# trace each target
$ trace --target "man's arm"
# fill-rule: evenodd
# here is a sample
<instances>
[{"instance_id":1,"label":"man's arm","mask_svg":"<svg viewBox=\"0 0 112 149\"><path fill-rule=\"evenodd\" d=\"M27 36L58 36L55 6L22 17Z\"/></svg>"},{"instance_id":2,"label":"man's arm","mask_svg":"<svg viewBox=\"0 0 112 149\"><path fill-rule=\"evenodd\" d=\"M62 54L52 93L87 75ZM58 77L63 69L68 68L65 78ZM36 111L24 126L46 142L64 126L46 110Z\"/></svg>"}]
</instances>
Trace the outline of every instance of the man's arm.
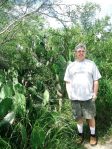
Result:
<instances>
[{"instance_id":1,"label":"man's arm","mask_svg":"<svg viewBox=\"0 0 112 149\"><path fill-rule=\"evenodd\" d=\"M93 96L93 100L96 100L98 92L99 84L98 80L95 80L93 83L93 94L94 92Z\"/></svg>"},{"instance_id":2,"label":"man's arm","mask_svg":"<svg viewBox=\"0 0 112 149\"><path fill-rule=\"evenodd\" d=\"M71 99L71 83L66 81L66 89L69 99Z\"/></svg>"}]
</instances>

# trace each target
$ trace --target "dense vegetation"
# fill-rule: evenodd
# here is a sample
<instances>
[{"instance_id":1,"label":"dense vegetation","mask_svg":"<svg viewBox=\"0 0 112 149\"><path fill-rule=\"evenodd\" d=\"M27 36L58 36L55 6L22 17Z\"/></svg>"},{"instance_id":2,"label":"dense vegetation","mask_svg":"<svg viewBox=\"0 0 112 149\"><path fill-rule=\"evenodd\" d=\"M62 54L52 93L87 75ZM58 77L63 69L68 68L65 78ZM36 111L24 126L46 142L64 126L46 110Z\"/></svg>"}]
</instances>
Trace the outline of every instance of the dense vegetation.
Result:
<instances>
[{"instance_id":1,"label":"dense vegetation","mask_svg":"<svg viewBox=\"0 0 112 149\"><path fill-rule=\"evenodd\" d=\"M98 5L90 3L76 7L70 12L69 17L71 17L72 24L70 27L66 26L59 29L53 29L45 26L46 22L44 16L40 15L40 10L45 11L51 6L50 2L44 3L44 6L37 10L27 14L21 17L12 15L11 10L19 3L12 3L17 1L6 0L0 2L0 15L1 19L0 24L0 87L0 149L68 149L83 148L83 146L77 146L76 141L76 124L72 117L70 102L67 98L63 78L66 67L69 62L74 60L73 52L72 51L76 44L80 42L86 43L88 51L88 58L96 62L102 75L102 79L100 81L100 88L98 98L96 102L97 108L97 115L96 119L97 123L97 131L99 138L103 139L106 136L112 135L112 94L112 74L111 76L112 68L112 25L108 16L100 19L96 18L96 11L100 10ZM31 7L35 1L31 0L28 6ZM87 126L87 140L89 130Z\"/></svg>"}]
</instances>

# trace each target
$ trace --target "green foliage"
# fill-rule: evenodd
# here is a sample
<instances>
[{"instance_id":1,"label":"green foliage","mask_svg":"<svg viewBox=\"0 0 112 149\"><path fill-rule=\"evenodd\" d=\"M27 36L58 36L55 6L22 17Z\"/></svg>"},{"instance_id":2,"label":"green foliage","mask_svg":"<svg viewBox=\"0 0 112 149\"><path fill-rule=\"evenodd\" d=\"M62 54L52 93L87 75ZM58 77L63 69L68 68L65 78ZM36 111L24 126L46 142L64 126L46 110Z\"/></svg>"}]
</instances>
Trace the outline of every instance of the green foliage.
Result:
<instances>
[{"instance_id":1,"label":"green foliage","mask_svg":"<svg viewBox=\"0 0 112 149\"><path fill-rule=\"evenodd\" d=\"M0 137L0 148L3 149L11 149L11 147L9 143L5 140Z\"/></svg>"},{"instance_id":2,"label":"green foliage","mask_svg":"<svg viewBox=\"0 0 112 149\"><path fill-rule=\"evenodd\" d=\"M45 148L50 149L68 149L83 148L83 146L77 146L75 141L77 136L75 131L76 125L71 115L71 109L69 101L66 100L66 94L65 85L63 79L66 66L69 62L74 60L73 50L76 44L83 42L87 44L88 54L88 58L95 61L99 68L103 78L100 81L100 88L97 102L96 102L98 111L97 120L97 125L101 137L107 132L111 130L112 122L112 115L111 117L112 109L112 99L111 101L112 93L111 94L112 86L112 74L111 76L112 68L112 51L111 47L112 43L112 28L109 17L102 18L101 20L97 19L95 21L95 15L96 11L99 11L99 5L88 3L81 7L77 6L75 10L71 14L73 21L73 26L65 29L49 29L44 28L45 20L36 13L27 16L22 20L16 23L16 27L11 26L8 31L3 32L0 37L0 43L1 47L0 54L0 132L1 136L0 141L0 147L10 149L21 149L19 148L28 149L41 149ZM0 11L1 20L0 23L0 30L9 22L9 15L5 13L5 9L9 10L13 7L13 3L9 4L7 0L7 3L3 5Z\"/></svg>"},{"instance_id":3,"label":"green foliage","mask_svg":"<svg viewBox=\"0 0 112 149\"><path fill-rule=\"evenodd\" d=\"M0 103L0 117L2 118L7 114L9 110L12 110L12 102L13 102L11 98L4 98Z\"/></svg>"},{"instance_id":4,"label":"green foliage","mask_svg":"<svg viewBox=\"0 0 112 149\"><path fill-rule=\"evenodd\" d=\"M19 148L17 149L22 148L26 148L27 137L27 133L25 125L20 122L17 122L19 123L15 123L17 124L13 126L12 132L10 137L9 140L11 144L12 148Z\"/></svg>"},{"instance_id":5,"label":"green foliage","mask_svg":"<svg viewBox=\"0 0 112 149\"><path fill-rule=\"evenodd\" d=\"M15 114L12 110L12 112L8 112L8 114L6 114L2 121L0 123L0 127L1 127L8 124L12 124L14 122L15 118ZM3 115L2 114L2 116L3 116Z\"/></svg>"},{"instance_id":6,"label":"green foliage","mask_svg":"<svg viewBox=\"0 0 112 149\"><path fill-rule=\"evenodd\" d=\"M15 113L19 116L24 117L24 116L26 112L26 99L24 95L19 93L16 93L13 98L13 104Z\"/></svg>"},{"instance_id":7,"label":"green foliage","mask_svg":"<svg viewBox=\"0 0 112 149\"><path fill-rule=\"evenodd\" d=\"M11 83L6 83L8 84L3 85L0 92L0 98L4 99L5 98L12 97L14 93L13 88Z\"/></svg>"},{"instance_id":8,"label":"green foliage","mask_svg":"<svg viewBox=\"0 0 112 149\"><path fill-rule=\"evenodd\" d=\"M40 125L39 127L38 121L36 121L31 134L31 143L32 149L42 149L44 144L45 138L45 133L42 127Z\"/></svg>"},{"instance_id":9,"label":"green foliage","mask_svg":"<svg viewBox=\"0 0 112 149\"><path fill-rule=\"evenodd\" d=\"M15 128L14 130L16 131L14 132L18 132L20 134L22 143L20 144L25 147L27 139L27 134L25 126L21 123L18 123Z\"/></svg>"},{"instance_id":10,"label":"green foliage","mask_svg":"<svg viewBox=\"0 0 112 149\"><path fill-rule=\"evenodd\" d=\"M15 92L16 93L25 94L26 93L26 89L25 88L22 84L18 83L14 85L13 88Z\"/></svg>"},{"instance_id":11,"label":"green foliage","mask_svg":"<svg viewBox=\"0 0 112 149\"><path fill-rule=\"evenodd\" d=\"M49 91L47 89L44 91L43 98L43 105L45 106L49 101Z\"/></svg>"}]
</instances>

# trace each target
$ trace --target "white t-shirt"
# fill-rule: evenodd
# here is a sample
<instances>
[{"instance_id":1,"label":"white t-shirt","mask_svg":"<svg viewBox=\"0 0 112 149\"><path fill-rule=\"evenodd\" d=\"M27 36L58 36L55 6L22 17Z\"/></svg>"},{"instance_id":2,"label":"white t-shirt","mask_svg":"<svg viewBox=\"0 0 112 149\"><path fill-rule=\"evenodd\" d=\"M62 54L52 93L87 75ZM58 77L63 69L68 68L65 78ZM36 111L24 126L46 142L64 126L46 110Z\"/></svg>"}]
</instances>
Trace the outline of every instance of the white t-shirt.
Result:
<instances>
[{"instance_id":1,"label":"white t-shirt","mask_svg":"<svg viewBox=\"0 0 112 149\"><path fill-rule=\"evenodd\" d=\"M101 77L100 73L97 67L93 61L85 59L85 60L80 62L78 61L71 62L68 66L65 73L64 80L64 81L69 82L70 82L71 87L70 94L70 99L73 100L80 100L82 101L87 100L92 98L93 94L93 82L96 80L100 79Z\"/></svg>"}]
</instances>

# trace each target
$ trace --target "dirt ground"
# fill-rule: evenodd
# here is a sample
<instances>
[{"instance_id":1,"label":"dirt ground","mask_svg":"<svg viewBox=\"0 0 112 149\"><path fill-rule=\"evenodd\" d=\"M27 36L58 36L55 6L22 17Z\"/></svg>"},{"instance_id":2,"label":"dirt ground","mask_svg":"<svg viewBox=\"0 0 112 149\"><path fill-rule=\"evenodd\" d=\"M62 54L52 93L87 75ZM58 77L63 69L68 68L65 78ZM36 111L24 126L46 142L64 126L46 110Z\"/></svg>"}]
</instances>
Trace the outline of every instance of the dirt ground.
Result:
<instances>
[{"instance_id":1,"label":"dirt ground","mask_svg":"<svg viewBox=\"0 0 112 149\"><path fill-rule=\"evenodd\" d=\"M109 139L109 140L102 144L99 142L96 144L98 145L92 146L88 143L85 143L84 146L86 149L112 149L112 138Z\"/></svg>"}]
</instances>

